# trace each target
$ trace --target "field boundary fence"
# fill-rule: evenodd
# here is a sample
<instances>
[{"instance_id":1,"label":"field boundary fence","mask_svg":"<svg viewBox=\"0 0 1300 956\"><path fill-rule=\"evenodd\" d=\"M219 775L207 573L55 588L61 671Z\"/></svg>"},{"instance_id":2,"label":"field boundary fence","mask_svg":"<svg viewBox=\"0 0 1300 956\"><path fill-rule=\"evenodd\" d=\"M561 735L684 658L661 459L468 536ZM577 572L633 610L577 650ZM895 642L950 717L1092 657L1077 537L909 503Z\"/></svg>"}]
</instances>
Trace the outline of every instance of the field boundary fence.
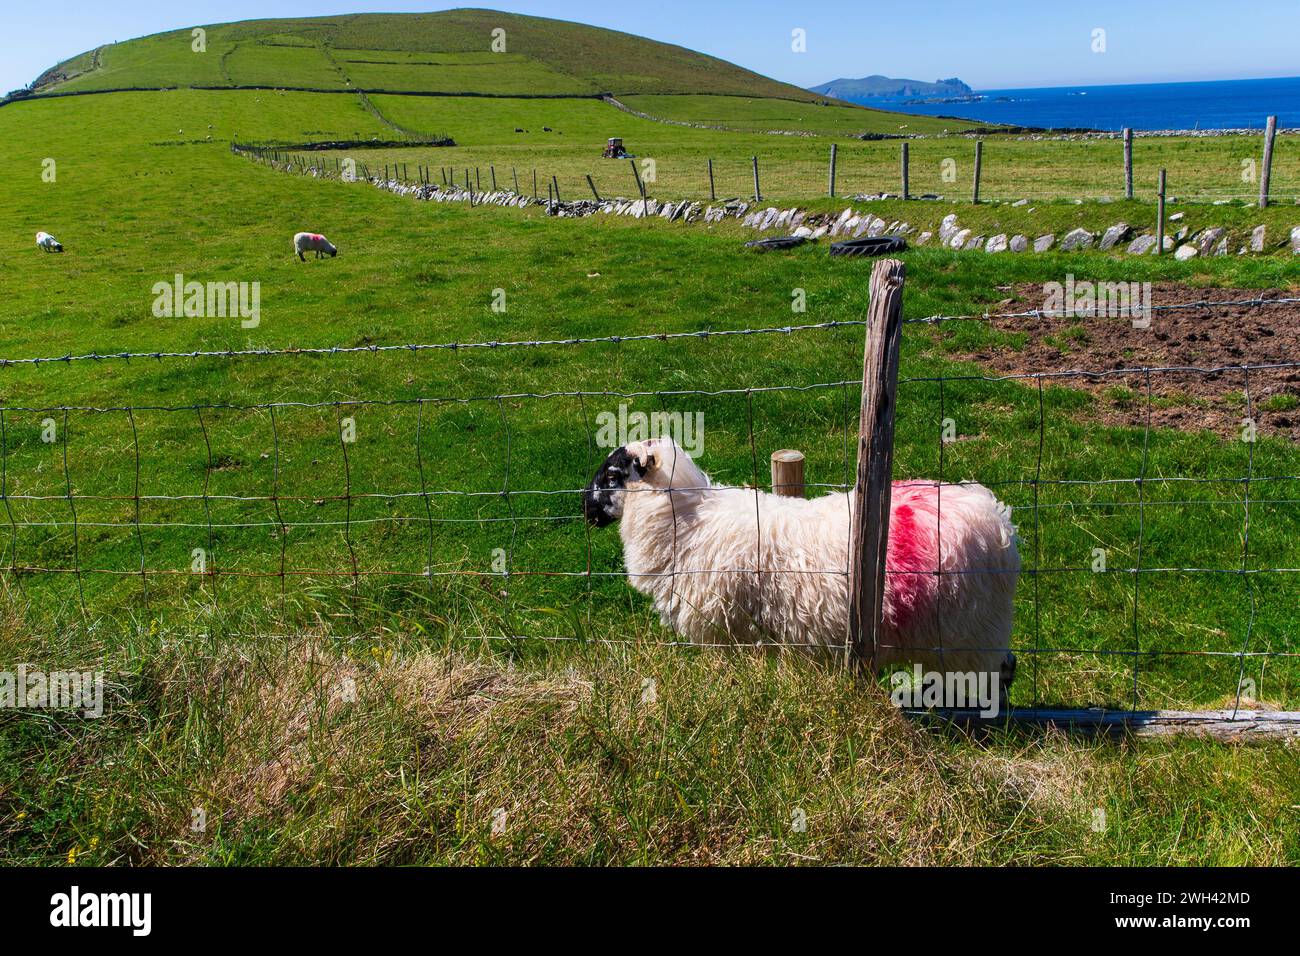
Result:
<instances>
[{"instance_id":1,"label":"field boundary fence","mask_svg":"<svg viewBox=\"0 0 1300 956\"><path fill-rule=\"evenodd\" d=\"M755 405L773 397L833 396L843 428L842 481L799 483L802 489L854 497L854 516L843 565L798 571L843 581L853 609L843 641L699 641L647 638L626 641L670 646L792 648L831 653L869 671L880 647L882 601L890 575L920 573L937 576L986 573L976 566L886 570L890 488L957 488L971 481L952 475L954 447L941 433L934 449L937 474L927 479L893 478L895 408L914 418L927 405L943 421L965 386L1016 387L1030 411L1024 430L1031 450L1016 473L979 481L1001 499L1013 494L1024 562L1019 585L1023 596L1010 649L1026 663L1029 705L1010 711L1014 720L1156 734L1195 732L1230 739L1300 735L1300 713L1255 708L1252 675L1300 661L1296 616L1262 608L1267 589L1296 589L1300 562L1262 556L1255 542L1265 521L1293 521L1300 508L1300 468L1275 474L1258 467L1255 439L1247 441L1240 473L1159 472L1152 466L1157 382L1175 374L1240 379L1243 420L1254 415L1258 376L1277 370L1300 370L1300 361L965 374L897 374L904 328L1058 315L1051 310L903 317L903 263L883 259L872 274L871 311L864 320L553 339L202 351L119 352L0 358L0 369L114 362L226 362L452 352L573 348L670 348L679 342L736 341L752 336L814 336L845 328L864 328L864 376L704 389L558 389L329 400L82 405L5 402L0 408L0 573L18 594L56 578L71 579L84 616L89 614L85 585L97 577L139 582L135 599L147 607L163 581L190 581L219 610L224 583L241 579L271 579L283 600L296 580L311 588L341 578L355 592L366 579L403 580L423 587L450 576L504 582L538 578L587 582L626 577L626 570L593 564L592 531L576 508L584 484L531 487L519 483L511 408L562 399L577 405L585 435L582 474L591 475L604 456L591 440L593 405L640 398L679 405L687 399L726 399L744 403L750 475L730 493L756 497L769 483L754 423ZM1049 419L1045 397L1051 388L1109 381L1138 381L1137 472L1073 477L1048 474L1063 423ZM436 484L424 442L435 410L474 405L500 420L501 486L473 488ZM1109 639L1063 645L1044 636L1050 581L1104 579L1131 584L1115 605L1124 615ZM1170 639L1141 616L1148 590L1171 578L1195 579L1209 605L1229 601L1240 618L1206 647ZM362 409L414 415L399 485L381 490L357 487L346 421ZM1137 516L1131 561L1099 568L1087 559L1061 560L1043 517L1101 508ZM215 432L227 415L244 416L271 438L270 487L238 494L216 489ZM290 417L301 412L331 417L341 482L329 493L285 486ZM1127 706L1061 708L1039 688L1050 661L1121 661ZM1178 711L1148 708L1150 669L1166 660L1213 662L1222 669L1227 708ZM1162 511L1194 527L1196 508L1212 506L1233 514L1216 521L1229 530L1219 561L1169 564L1151 557ZM119 488L90 492L75 479L78 421L116 419L126 465ZM444 527L508 527L508 544L500 567L447 567L438 550ZM568 567L517 567L513 551L533 521L582 526ZM423 535L423 562L407 567L386 566L384 545L362 540L368 529L384 529L392 518L362 513L375 503L414 505L404 520ZM262 509L257 521L241 519L238 532L265 535L269 565L240 567L216 541L236 529L217 509ZM144 488L156 446L198 459L193 487L151 492ZM146 536L182 527L206 540L202 566L160 563ZM337 536L339 563L302 568L288 560L303 532ZM142 442L141 432L148 422L189 420L193 447ZM471 635L482 640L621 643L616 639L535 630ZM1162 311L1295 305L1300 299L1263 297L1230 303L1198 301L1155 306ZM760 561L757 567L677 567L666 575L790 574ZM114 536L116 565L88 560L100 537ZM497 512L438 513L440 502L491 503ZM198 508L195 518L145 516L160 506ZM39 459L31 433L43 427L56 436ZM558 503L552 513L532 515L524 506L528 501ZM31 469L43 468L56 484L38 491ZM325 507L333 517L301 518L305 509ZM942 717L969 721L973 714L939 710ZM1201 488L1216 489L1212 498L1195 498ZM1184 489L1172 499L1158 492Z\"/></svg>"},{"instance_id":2,"label":"field boundary fence","mask_svg":"<svg viewBox=\"0 0 1300 956\"><path fill-rule=\"evenodd\" d=\"M631 168L612 160L544 168L521 157L471 158L445 164L356 160L350 177L463 188L479 193L502 188L533 199L574 199L665 194L678 199L755 202L833 198L855 201L878 199L946 199L983 203L1134 200L1206 203L1242 202L1266 208L1269 204L1300 202L1300 182L1286 165L1287 175L1280 183L1274 176L1279 131L1289 137L1300 130L1279 130L1276 117L1268 117L1257 155L1240 156L1240 168L1222 169L1222 183L1211 188L1181 179L1185 170L1171 164L1174 155L1152 157L1150 147L1137 148L1132 128L1110 139L1060 140L1060 158L1054 170L1036 161L1029 177L1015 170L1019 156L997 147L1006 139L963 135L870 140L871 155L841 148L837 141L817 145L824 158L707 156L690 159L669 156L628 156ZM353 146L318 143L233 143L232 151L317 176L344 176L344 157L311 155L324 152L455 146L448 136L383 143L359 141ZM1074 148L1100 149L1099 142L1116 144L1110 173L1073 155ZM1033 187L1034 178L1046 172L1062 178L1068 184L1051 191ZM1166 137L1136 137L1137 142L1160 144ZM1141 155L1141 167L1135 174L1135 151ZM1159 171L1167 171L1163 187Z\"/></svg>"}]
</instances>

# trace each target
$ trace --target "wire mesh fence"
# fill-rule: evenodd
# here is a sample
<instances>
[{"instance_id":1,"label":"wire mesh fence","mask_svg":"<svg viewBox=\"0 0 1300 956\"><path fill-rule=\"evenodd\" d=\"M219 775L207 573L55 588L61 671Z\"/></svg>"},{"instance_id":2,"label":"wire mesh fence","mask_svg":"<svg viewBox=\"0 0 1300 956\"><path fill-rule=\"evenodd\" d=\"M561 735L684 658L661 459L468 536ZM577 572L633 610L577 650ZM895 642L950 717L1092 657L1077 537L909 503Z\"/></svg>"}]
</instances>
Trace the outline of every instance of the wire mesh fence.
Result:
<instances>
[{"instance_id":1,"label":"wire mesh fence","mask_svg":"<svg viewBox=\"0 0 1300 956\"><path fill-rule=\"evenodd\" d=\"M651 197L718 201L731 198L810 199L832 195L843 198L904 194L903 151L907 149L907 194L965 201L974 198L976 141L964 136L836 143L833 172L830 143L814 140L794 142L754 153L724 148L712 152L697 146L658 150L625 159L601 159L582 145L556 147L539 152L525 148L417 148L300 152L283 148L284 155L303 165L337 170L348 157L369 175L471 187L477 192L500 188L545 200L554 185L563 200L599 197L637 197L642 184ZM1124 149L1120 139L1054 139L992 136L983 140L979 182L980 201L1118 200L1126 197ZM1259 136L1166 137L1137 138L1132 155L1133 197L1144 202L1156 200L1159 170L1167 169L1169 197L1186 202L1257 201L1263 172ZM1300 201L1300 169L1295 162L1294 136L1279 136L1271 162L1270 198L1276 203Z\"/></svg>"},{"instance_id":2,"label":"wire mesh fence","mask_svg":"<svg viewBox=\"0 0 1300 956\"><path fill-rule=\"evenodd\" d=\"M0 567L14 594L34 603L72 604L90 618L105 606L138 608L154 615L180 605L216 618L232 607L263 608L262 627L293 626L293 608L312 607L327 616L358 601L418 611L433 629L490 640L651 641L672 646L736 646L723 628L720 639L688 641L653 623L645 603L630 603L619 539L584 522L579 496L614 443L601 433L612 415L702 415L725 424L701 462L728 484L723 494L754 498L769 484L762 462L787 439L793 421L807 420L810 495L847 495L852 488L861 380L839 376L722 388L534 390L333 400L82 405L5 402L0 411ZM1293 443L1261 434L1255 423L1260 379L1300 371L1300 362L963 374L920 366L899 379L894 487L933 489L938 497L977 481L1012 509L1023 559L1010 648L1022 662L1014 697L1019 704L1139 708L1220 704L1238 713L1259 698L1293 710L1300 695L1300 551L1300 457ZM0 359L0 367L142 361L349 361L348 356L509 350L672 349L689 340L715 349L742 349L751 336L819 336L851 366L856 352L840 332L863 325L848 321L759 328L524 341L415 344L350 348L96 354ZM1241 432L1226 436L1187 435L1159 427L1156 413L1169 391L1188 377L1212 378L1235 393ZM673 578L749 575L776 589L794 573L824 579L835 593L848 592L850 540L844 539L844 561L811 568L675 559L662 573ZM1089 389L1118 386L1131 391L1134 420L1126 427L1091 429L1079 417ZM1052 314L1038 311L909 318L913 330ZM741 643L836 651L844 643L773 634ZM951 557L933 567L887 573L945 576L989 573ZM1214 311L1226 303L1186 302L1155 308ZM1237 303L1261 309L1297 301L1262 298ZM956 612L943 622L951 632L967 625Z\"/></svg>"}]
</instances>

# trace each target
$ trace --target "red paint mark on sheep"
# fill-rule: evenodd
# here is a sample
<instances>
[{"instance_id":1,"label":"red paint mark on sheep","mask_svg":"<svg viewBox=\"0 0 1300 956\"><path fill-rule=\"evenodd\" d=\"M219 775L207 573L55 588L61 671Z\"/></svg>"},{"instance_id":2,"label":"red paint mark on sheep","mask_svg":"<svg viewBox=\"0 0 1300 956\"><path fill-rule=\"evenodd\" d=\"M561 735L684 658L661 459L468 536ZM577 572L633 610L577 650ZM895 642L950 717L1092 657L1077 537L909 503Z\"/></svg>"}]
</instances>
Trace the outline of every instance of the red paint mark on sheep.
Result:
<instances>
[{"instance_id":1,"label":"red paint mark on sheep","mask_svg":"<svg viewBox=\"0 0 1300 956\"><path fill-rule=\"evenodd\" d=\"M913 506L927 496L925 491L910 490L900 494L891 508L890 531L886 559L886 615L898 629L906 628L922 608L933 600L937 556L932 535L927 534L918 522Z\"/></svg>"}]
</instances>

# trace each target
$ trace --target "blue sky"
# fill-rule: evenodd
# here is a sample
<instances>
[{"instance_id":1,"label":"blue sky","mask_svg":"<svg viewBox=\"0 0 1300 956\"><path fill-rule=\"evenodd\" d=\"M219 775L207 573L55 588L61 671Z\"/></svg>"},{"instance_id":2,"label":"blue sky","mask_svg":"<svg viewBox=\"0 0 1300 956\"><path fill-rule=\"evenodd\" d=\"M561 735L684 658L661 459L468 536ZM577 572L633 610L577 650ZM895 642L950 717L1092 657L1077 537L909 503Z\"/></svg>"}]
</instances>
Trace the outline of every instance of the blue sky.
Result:
<instances>
[{"instance_id":1,"label":"blue sky","mask_svg":"<svg viewBox=\"0 0 1300 956\"><path fill-rule=\"evenodd\" d=\"M777 2L705 3L698 0L512 0L483 4L516 12L592 23L694 48L800 86L875 73L926 80L958 75L977 89L1290 76L1299 72L1294 43L1300 32L1300 4L1294 0L1252 0L1239 6L1206 0L1181 0L1176 4L1143 0L1093 0L1078 4L1057 0L945 0ZM252 18L376 11L423 11L446 8L429 2L346 0L94 0L6 0L0 49L0 92L22 86L55 62L100 44L181 27ZM791 30L806 30L807 53L791 52ZM1106 30L1106 53L1091 51L1093 29Z\"/></svg>"}]
</instances>

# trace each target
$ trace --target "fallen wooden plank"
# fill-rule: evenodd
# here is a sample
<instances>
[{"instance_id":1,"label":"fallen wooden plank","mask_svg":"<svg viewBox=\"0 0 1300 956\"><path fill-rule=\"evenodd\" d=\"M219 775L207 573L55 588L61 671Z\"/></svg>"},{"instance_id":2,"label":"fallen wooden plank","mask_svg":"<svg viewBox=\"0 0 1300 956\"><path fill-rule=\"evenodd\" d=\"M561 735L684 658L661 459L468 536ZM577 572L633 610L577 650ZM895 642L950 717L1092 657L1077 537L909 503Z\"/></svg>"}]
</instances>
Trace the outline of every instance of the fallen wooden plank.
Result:
<instances>
[{"instance_id":1,"label":"fallen wooden plank","mask_svg":"<svg viewBox=\"0 0 1300 956\"><path fill-rule=\"evenodd\" d=\"M1195 711L1156 710L1136 711L1088 709L1061 710L1020 708L1003 715L988 717L978 710L956 709L921 710L905 709L908 716L965 725L996 726L1010 723L1049 726L1085 733L1152 737L1201 736L1229 742L1300 738L1300 712L1285 712L1250 710L1217 710Z\"/></svg>"}]
</instances>

